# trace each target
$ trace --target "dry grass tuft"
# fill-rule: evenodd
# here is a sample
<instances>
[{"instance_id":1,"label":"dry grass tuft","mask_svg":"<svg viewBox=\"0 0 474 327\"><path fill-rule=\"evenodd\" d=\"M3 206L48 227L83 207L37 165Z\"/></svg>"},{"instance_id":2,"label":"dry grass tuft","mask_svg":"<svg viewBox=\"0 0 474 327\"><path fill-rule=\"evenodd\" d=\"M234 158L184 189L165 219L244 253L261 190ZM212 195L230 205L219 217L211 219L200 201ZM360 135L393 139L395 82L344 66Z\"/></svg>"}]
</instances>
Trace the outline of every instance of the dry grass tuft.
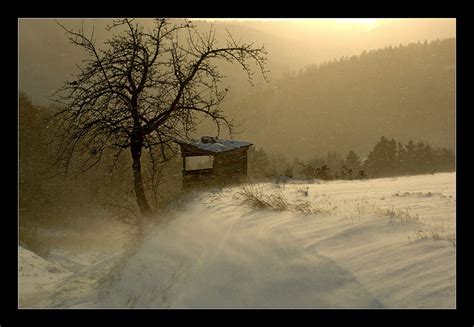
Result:
<instances>
[{"instance_id":1,"label":"dry grass tuft","mask_svg":"<svg viewBox=\"0 0 474 327\"><path fill-rule=\"evenodd\" d=\"M242 204L253 208L262 209L272 209L272 205L267 198L261 191L261 190L252 185L248 186L241 187L241 190L236 193L236 198L240 200Z\"/></svg>"},{"instance_id":2,"label":"dry grass tuft","mask_svg":"<svg viewBox=\"0 0 474 327\"><path fill-rule=\"evenodd\" d=\"M450 243L453 247L456 247L456 239L455 234L440 233L438 232L433 231L417 230L413 236L412 237L408 236L408 239L410 243L424 240L441 241L446 241Z\"/></svg>"},{"instance_id":3,"label":"dry grass tuft","mask_svg":"<svg viewBox=\"0 0 474 327\"><path fill-rule=\"evenodd\" d=\"M419 215L417 214L410 214L409 209L410 208L402 209L396 209L393 205L392 207L383 209L380 209L380 213L385 216L389 218L390 222L398 220L399 221L419 221Z\"/></svg>"},{"instance_id":4,"label":"dry grass tuft","mask_svg":"<svg viewBox=\"0 0 474 327\"><path fill-rule=\"evenodd\" d=\"M280 211L289 210L305 214L316 214L327 213L326 209L317 207L309 201L305 200L298 200L294 202L289 202L281 191L276 192L268 195L263 193L261 189L251 185L241 187L241 190L236 193L236 198L241 201L241 204L252 208L261 209L267 209Z\"/></svg>"}]
</instances>

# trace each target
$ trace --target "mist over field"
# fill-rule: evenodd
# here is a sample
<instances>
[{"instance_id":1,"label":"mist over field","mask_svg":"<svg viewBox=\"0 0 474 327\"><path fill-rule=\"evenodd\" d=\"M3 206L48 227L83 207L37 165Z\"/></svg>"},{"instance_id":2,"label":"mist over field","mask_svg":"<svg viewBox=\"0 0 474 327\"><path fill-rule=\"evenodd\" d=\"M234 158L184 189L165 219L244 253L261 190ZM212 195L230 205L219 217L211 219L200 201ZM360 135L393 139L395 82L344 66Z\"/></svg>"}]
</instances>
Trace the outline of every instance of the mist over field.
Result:
<instances>
[{"instance_id":1,"label":"mist over field","mask_svg":"<svg viewBox=\"0 0 474 327\"><path fill-rule=\"evenodd\" d=\"M456 18L217 19L213 18L133 19L18 19L19 71L19 307L26 308L455 308L456 280Z\"/></svg>"}]
</instances>

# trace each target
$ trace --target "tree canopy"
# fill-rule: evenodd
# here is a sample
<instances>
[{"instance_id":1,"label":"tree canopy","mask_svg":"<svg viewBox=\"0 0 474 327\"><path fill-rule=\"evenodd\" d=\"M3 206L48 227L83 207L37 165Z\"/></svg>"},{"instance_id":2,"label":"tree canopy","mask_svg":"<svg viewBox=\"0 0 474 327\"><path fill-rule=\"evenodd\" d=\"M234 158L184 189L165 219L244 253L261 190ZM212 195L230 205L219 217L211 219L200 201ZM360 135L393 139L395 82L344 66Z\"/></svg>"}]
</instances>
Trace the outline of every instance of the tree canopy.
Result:
<instances>
[{"instance_id":1,"label":"tree canopy","mask_svg":"<svg viewBox=\"0 0 474 327\"><path fill-rule=\"evenodd\" d=\"M228 91L221 86L223 76L216 65L219 60L239 65L247 75L250 84L256 69L265 76L266 48L235 40L229 32L225 45L218 44L213 28L205 33L199 32L189 20L179 24L170 23L167 19L155 19L153 29L146 30L132 19L119 19L106 28L111 32L118 31L107 40L103 48L97 48L93 32L88 36L83 27L77 31L62 26L71 43L83 49L88 58L78 67L80 71L72 81L66 81L55 99L62 107L53 117L59 122L58 137L62 142L58 156L58 162L68 169L73 155L79 154L84 160L80 168L83 172L97 164L105 153L118 157L127 148L132 154L135 187L138 205L143 213L150 212L143 188L140 158L144 149L148 149L148 154L153 155L153 150L159 148L162 159L166 160L166 149L173 150L173 141L178 138L189 138L190 132L194 131L201 118L208 118L215 123L218 135L223 126L232 134L234 123L224 113L219 106Z\"/></svg>"}]
</instances>

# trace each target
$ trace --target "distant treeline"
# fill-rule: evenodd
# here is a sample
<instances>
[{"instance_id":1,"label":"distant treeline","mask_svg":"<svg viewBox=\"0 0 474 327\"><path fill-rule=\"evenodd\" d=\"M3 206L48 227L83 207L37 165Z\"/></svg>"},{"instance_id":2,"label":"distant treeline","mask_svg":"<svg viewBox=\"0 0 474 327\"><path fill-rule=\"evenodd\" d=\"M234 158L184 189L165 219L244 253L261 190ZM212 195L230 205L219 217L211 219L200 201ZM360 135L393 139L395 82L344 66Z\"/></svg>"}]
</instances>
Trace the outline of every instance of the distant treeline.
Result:
<instances>
[{"instance_id":1,"label":"distant treeline","mask_svg":"<svg viewBox=\"0 0 474 327\"><path fill-rule=\"evenodd\" d=\"M263 179L285 176L291 178L331 180L336 179L359 179L434 173L439 172L449 172L455 170L455 154L450 149L434 147L425 142L421 141L414 143L411 139L405 145L393 139L389 140L383 135L363 161L354 151L349 151L345 157L335 152L329 153L324 157L316 157L308 161L296 160L292 161L282 155L270 155L260 148L249 150L249 174L252 178Z\"/></svg>"},{"instance_id":2,"label":"distant treeline","mask_svg":"<svg viewBox=\"0 0 474 327\"><path fill-rule=\"evenodd\" d=\"M425 140L430 143L454 149L455 129L455 38L428 42L419 42L363 52L357 56L343 57L322 64L310 66L306 69L269 84L268 89L250 94L225 110L245 120L245 131L241 137L261 146L267 151L274 153L283 153L291 157L309 159L312 153L325 153L329 151L347 152L351 149L359 153L368 153L373 142L382 135L407 143L409 138Z\"/></svg>"}]
</instances>

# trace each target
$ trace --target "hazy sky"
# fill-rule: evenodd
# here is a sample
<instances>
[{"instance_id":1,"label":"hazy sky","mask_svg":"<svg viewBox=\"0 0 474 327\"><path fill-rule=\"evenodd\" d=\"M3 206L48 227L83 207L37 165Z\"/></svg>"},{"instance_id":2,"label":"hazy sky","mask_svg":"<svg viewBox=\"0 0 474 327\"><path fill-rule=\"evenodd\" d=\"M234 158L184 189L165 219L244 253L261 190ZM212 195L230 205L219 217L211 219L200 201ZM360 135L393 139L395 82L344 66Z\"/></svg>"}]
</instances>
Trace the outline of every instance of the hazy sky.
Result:
<instances>
[{"instance_id":1,"label":"hazy sky","mask_svg":"<svg viewBox=\"0 0 474 327\"><path fill-rule=\"evenodd\" d=\"M192 18L195 20L203 20L217 22L230 22L234 21L243 22L259 21L264 22L268 21L275 22L281 22L300 23L309 24L307 23L323 22L328 23L332 22L346 24L359 25L371 28L385 21L393 20L395 19L372 18Z\"/></svg>"}]
</instances>

